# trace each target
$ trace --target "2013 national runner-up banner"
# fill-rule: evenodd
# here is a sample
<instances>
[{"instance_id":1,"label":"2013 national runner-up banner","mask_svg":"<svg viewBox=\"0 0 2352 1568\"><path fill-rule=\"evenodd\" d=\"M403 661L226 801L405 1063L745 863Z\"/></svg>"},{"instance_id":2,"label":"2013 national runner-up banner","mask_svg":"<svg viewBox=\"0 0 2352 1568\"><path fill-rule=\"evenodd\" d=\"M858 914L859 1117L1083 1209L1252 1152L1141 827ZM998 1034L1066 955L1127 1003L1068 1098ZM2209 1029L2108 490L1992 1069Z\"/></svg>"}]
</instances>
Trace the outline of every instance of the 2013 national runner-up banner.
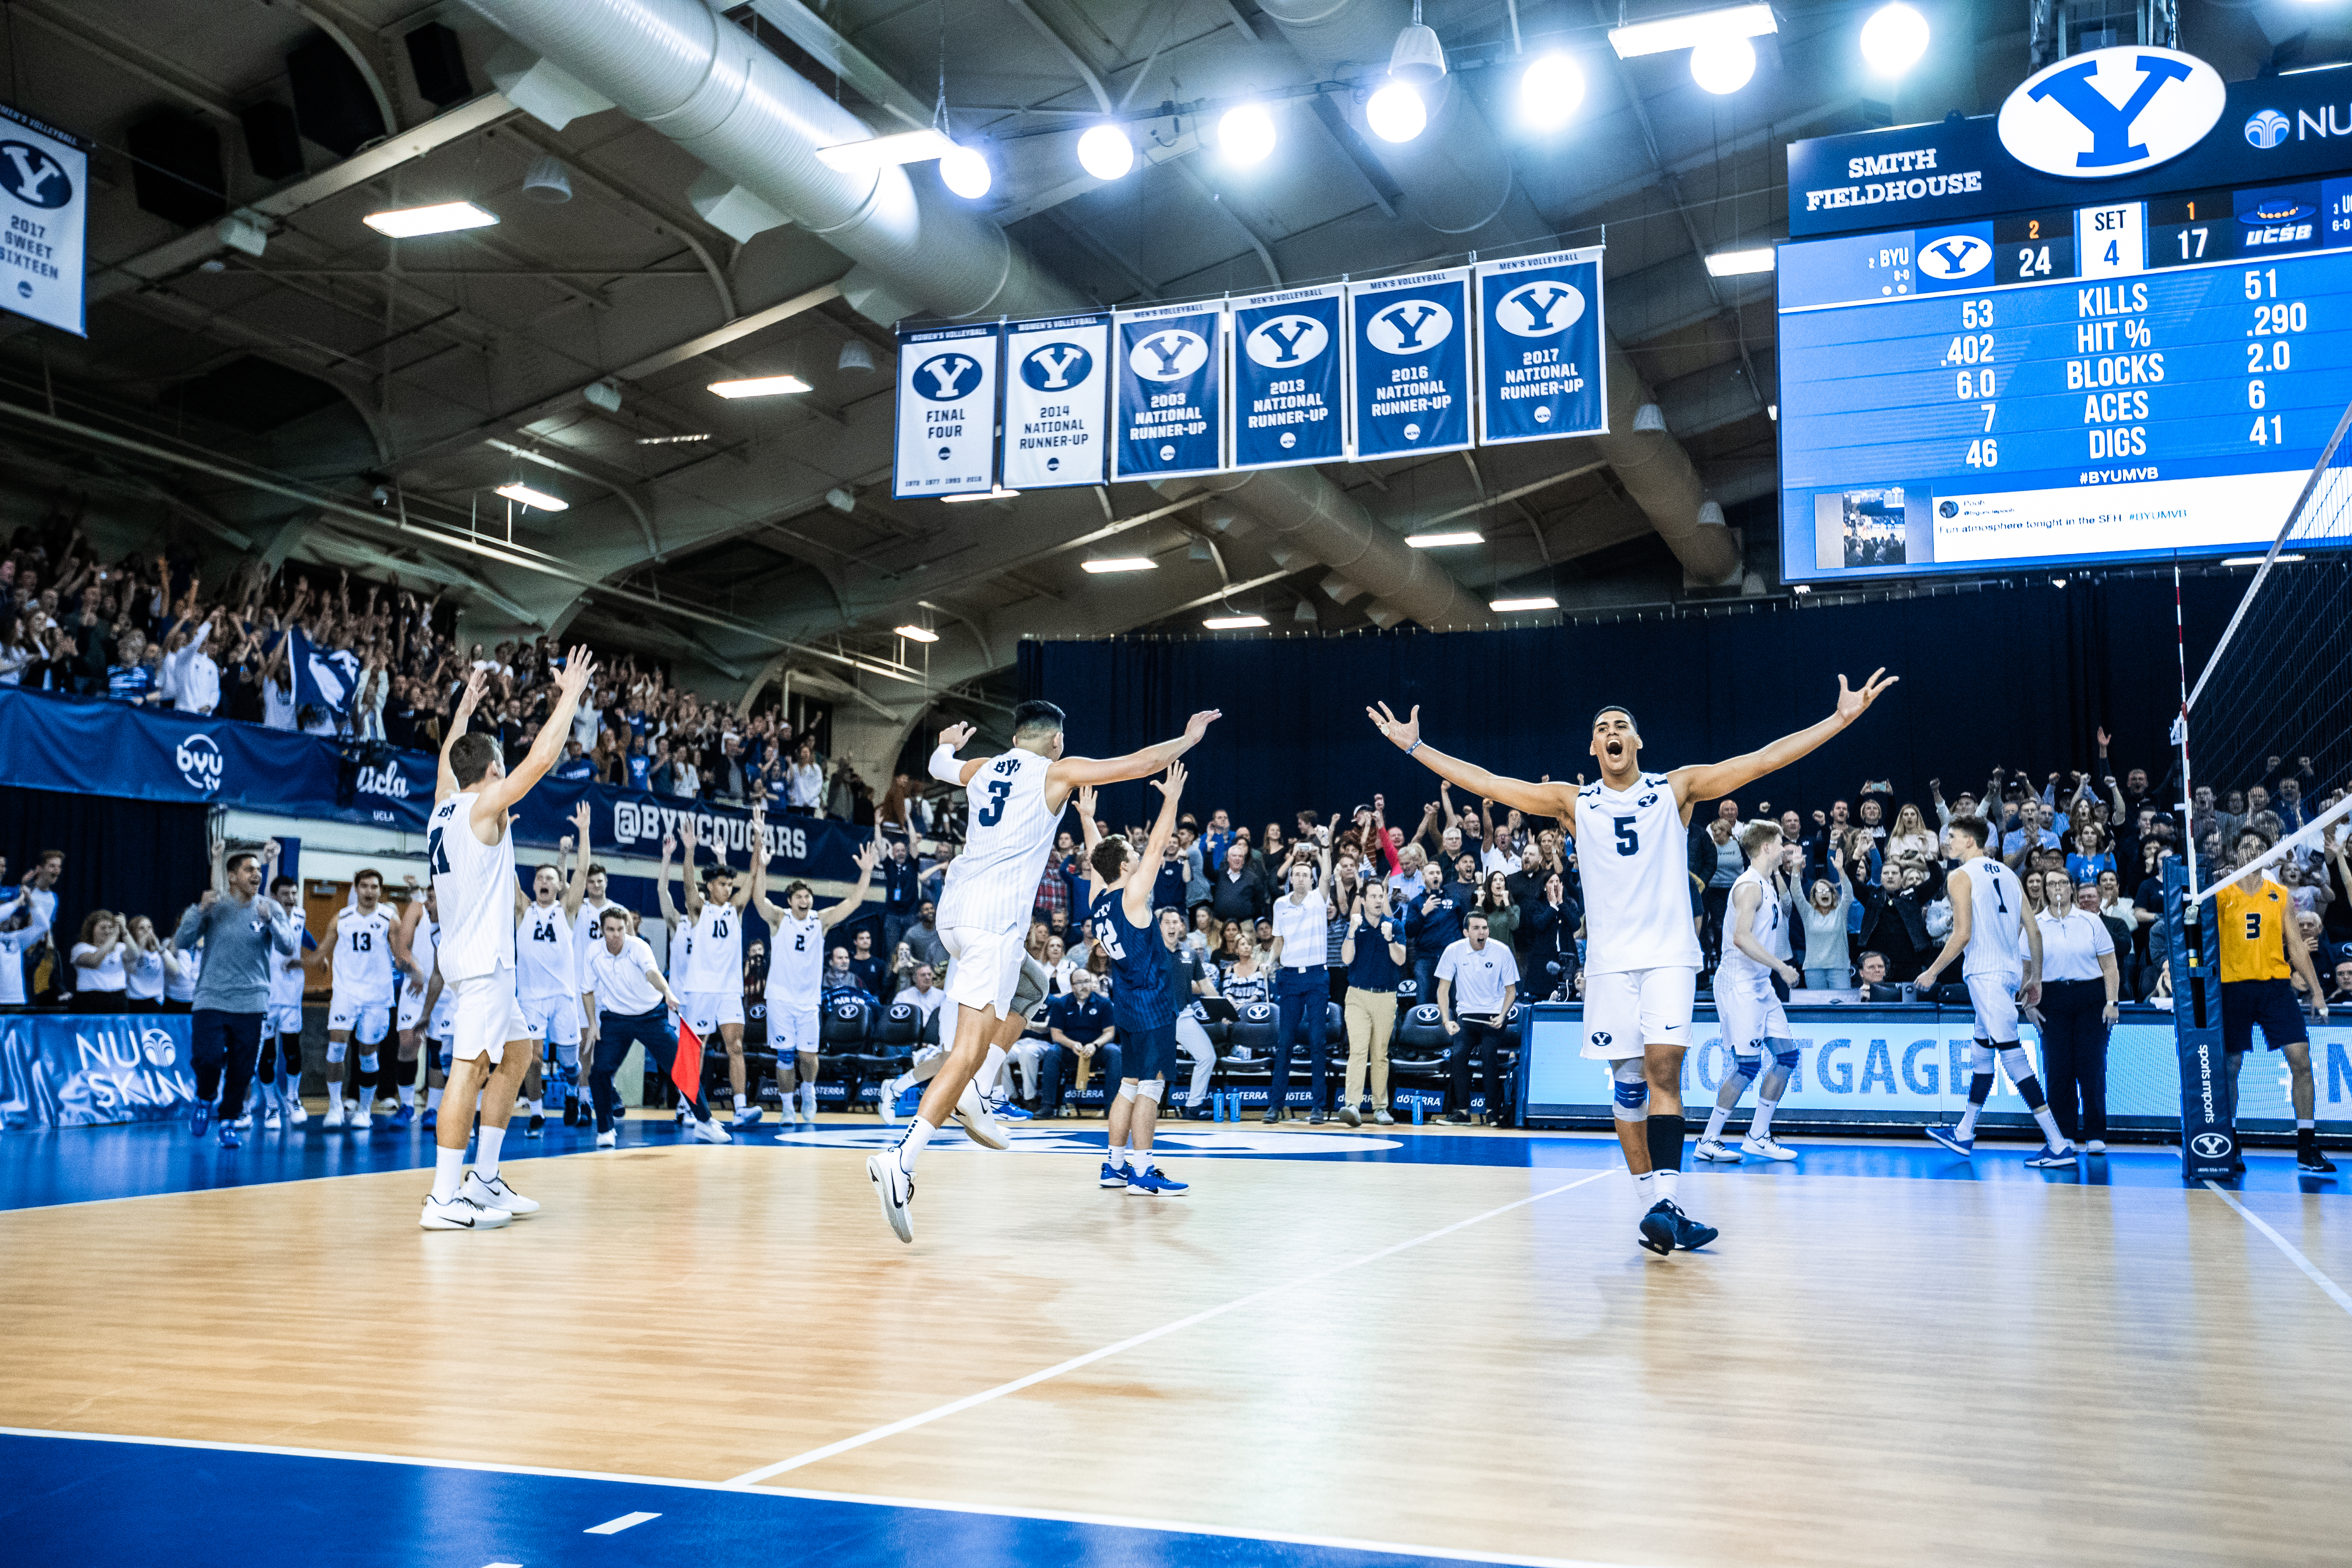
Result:
<instances>
[{"instance_id":1,"label":"2013 national runner-up banner","mask_svg":"<svg viewBox=\"0 0 2352 1568\"><path fill-rule=\"evenodd\" d=\"M1607 432L1606 351L1602 331L1602 248L1589 248L1478 264L1475 269L1478 307L1481 395L1478 401L1477 443L1486 446Z\"/></svg>"},{"instance_id":2,"label":"2013 national runner-up banner","mask_svg":"<svg viewBox=\"0 0 2352 1568\"><path fill-rule=\"evenodd\" d=\"M1337 460L1344 455L1341 297L1339 285L1258 293L1231 301L1233 368L1230 461L1237 470Z\"/></svg>"},{"instance_id":3,"label":"2013 national runner-up banner","mask_svg":"<svg viewBox=\"0 0 2352 1568\"><path fill-rule=\"evenodd\" d=\"M988 491L994 486L999 363L1003 342L1003 328L992 324L903 331L898 334L898 375L893 471L893 498L940 497Z\"/></svg>"},{"instance_id":4,"label":"2013 national runner-up banner","mask_svg":"<svg viewBox=\"0 0 2352 1568\"><path fill-rule=\"evenodd\" d=\"M1191 303L1116 313L1114 337L1116 384L1114 460L1117 478L1150 479L1218 472L1222 469L1226 366L1221 337L1225 319L1222 303Z\"/></svg>"},{"instance_id":5,"label":"2013 national runner-up banner","mask_svg":"<svg viewBox=\"0 0 2352 1568\"><path fill-rule=\"evenodd\" d=\"M7 220L0 232L0 306L37 321L85 337L85 244L89 184L88 143L73 134L39 121L0 103L0 207Z\"/></svg>"},{"instance_id":6,"label":"2013 national runner-up banner","mask_svg":"<svg viewBox=\"0 0 2352 1568\"><path fill-rule=\"evenodd\" d=\"M1110 314L1094 313L1012 323L1007 331L1002 484L1012 490L1100 484L1108 477Z\"/></svg>"},{"instance_id":7,"label":"2013 national runner-up banner","mask_svg":"<svg viewBox=\"0 0 2352 1568\"><path fill-rule=\"evenodd\" d=\"M1350 416L1349 456L1357 459L1464 448L1472 446L1469 270L1453 268L1346 285L1349 327L1348 399Z\"/></svg>"}]
</instances>

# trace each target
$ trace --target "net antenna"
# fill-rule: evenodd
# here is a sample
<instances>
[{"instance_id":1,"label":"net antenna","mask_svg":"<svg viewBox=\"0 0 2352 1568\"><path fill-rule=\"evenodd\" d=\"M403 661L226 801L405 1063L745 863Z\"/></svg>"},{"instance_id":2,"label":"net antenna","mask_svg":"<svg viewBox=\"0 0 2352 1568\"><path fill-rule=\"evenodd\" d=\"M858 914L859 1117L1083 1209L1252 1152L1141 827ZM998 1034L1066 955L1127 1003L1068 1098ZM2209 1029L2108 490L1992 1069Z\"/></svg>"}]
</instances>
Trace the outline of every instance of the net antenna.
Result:
<instances>
[{"instance_id":1,"label":"net antenna","mask_svg":"<svg viewBox=\"0 0 2352 1568\"><path fill-rule=\"evenodd\" d=\"M2333 826L2352 814L2352 405L2347 404L2193 687L2187 680L2185 634L2180 635L2181 709L2172 739L2181 752L2184 838L2190 900L2203 900L2292 856L2326 874L2319 846ZM2192 750L2204 776L2218 781L2217 800L2231 788L2295 781L2303 797L2294 813L2282 813L2277 841L2267 854L2200 889L2197 837L2204 826L2196 816ZM2179 569L2176 564L2176 626L2179 632Z\"/></svg>"}]
</instances>

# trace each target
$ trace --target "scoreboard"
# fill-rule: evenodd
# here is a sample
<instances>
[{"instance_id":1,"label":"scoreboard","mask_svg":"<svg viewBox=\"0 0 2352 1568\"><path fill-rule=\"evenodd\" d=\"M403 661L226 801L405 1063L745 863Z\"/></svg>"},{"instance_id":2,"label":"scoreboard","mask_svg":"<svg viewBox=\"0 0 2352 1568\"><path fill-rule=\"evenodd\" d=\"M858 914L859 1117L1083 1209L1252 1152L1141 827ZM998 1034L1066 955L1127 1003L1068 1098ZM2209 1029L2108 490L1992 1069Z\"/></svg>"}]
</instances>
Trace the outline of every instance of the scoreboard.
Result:
<instances>
[{"instance_id":1,"label":"scoreboard","mask_svg":"<svg viewBox=\"0 0 2352 1568\"><path fill-rule=\"evenodd\" d=\"M1955 191L1958 211L1903 226L1790 241L1777 254L1783 574L1790 582L2258 552L2275 535L2352 395L2352 174L2158 191L2060 189L2061 201L1985 213L2003 195L1999 168ZM2220 128L2262 170L2261 111ZM1930 151L1896 168L1950 165ZM1791 201L1800 200L1800 158L1792 149ZM2352 136L2337 152L2352 165Z\"/></svg>"}]
</instances>

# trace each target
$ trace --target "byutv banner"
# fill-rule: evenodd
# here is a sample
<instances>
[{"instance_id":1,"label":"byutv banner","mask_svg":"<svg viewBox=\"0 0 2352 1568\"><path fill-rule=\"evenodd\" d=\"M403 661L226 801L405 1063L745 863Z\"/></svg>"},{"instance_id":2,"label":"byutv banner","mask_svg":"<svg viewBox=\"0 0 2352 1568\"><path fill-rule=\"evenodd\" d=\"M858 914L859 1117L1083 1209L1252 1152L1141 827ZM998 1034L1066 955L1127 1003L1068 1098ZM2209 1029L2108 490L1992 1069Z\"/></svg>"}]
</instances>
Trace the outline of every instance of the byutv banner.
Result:
<instances>
[{"instance_id":1,"label":"byutv banner","mask_svg":"<svg viewBox=\"0 0 2352 1568\"><path fill-rule=\"evenodd\" d=\"M1349 396L1351 429L1349 454L1357 459L1464 448L1472 445L1469 270L1454 268L1346 286L1349 330Z\"/></svg>"},{"instance_id":2,"label":"byutv banner","mask_svg":"<svg viewBox=\"0 0 2352 1568\"><path fill-rule=\"evenodd\" d=\"M994 487L999 365L1003 339L1001 325L902 331L898 334L898 374L893 472L894 499L983 493Z\"/></svg>"},{"instance_id":3,"label":"byutv banner","mask_svg":"<svg viewBox=\"0 0 2352 1568\"><path fill-rule=\"evenodd\" d=\"M1102 313L1012 323L1006 335L1006 372L1001 483L1009 489L1027 489L1100 484L1108 478L1110 315Z\"/></svg>"},{"instance_id":4,"label":"byutv banner","mask_svg":"<svg viewBox=\"0 0 2352 1568\"><path fill-rule=\"evenodd\" d=\"M1481 395L1478 404L1478 444L1493 445L1607 433L1606 354L1602 310L1602 249L1591 248L1481 264L1475 269L1478 304Z\"/></svg>"},{"instance_id":5,"label":"byutv banner","mask_svg":"<svg viewBox=\"0 0 2352 1568\"><path fill-rule=\"evenodd\" d=\"M1122 479L1151 479L1218 472L1224 467L1222 437L1224 425L1225 361L1221 337L1225 321L1223 305L1192 303L1117 313L1115 335L1117 437L1114 444L1115 474Z\"/></svg>"},{"instance_id":6,"label":"byutv banner","mask_svg":"<svg viewBox=\"0 0 2352 1568\"><path fill-rule=\"evenodd\" d=\"M1332 285L1256 294L1232 300L1233 384L1230 454L1234 469L1267 468L1337 460L1344 456L1342 289Z\"/></svg>"}]
</instances>

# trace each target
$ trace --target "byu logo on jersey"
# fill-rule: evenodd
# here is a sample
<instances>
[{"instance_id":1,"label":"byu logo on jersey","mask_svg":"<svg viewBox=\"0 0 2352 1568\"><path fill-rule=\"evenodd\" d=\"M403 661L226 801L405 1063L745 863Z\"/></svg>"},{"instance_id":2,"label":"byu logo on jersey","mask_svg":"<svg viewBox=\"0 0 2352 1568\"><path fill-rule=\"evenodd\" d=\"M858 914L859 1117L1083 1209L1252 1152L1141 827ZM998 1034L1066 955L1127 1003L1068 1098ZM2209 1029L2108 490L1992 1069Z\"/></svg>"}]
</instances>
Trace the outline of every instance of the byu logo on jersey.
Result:
<instances>
[{"instance_id":1,"label":"byu logo on jersey","mask_svg":"<svg viewBox=\"0 0 2352 1568\"><path fill-rule=\"evenodd\" d=\"M179 743L175 752L175 761L181 774L189 786L205 795L213 794L222 783L225 764L223 755L212 738L203 732L191 732Z\"/></svg>"},{"instance_id":2,"label":"byu logo on jersey","mask_svg":"<svg viewBox=\"0 0 2352 1568\"><path fill-rule=\"evenodd\" d=\"M20 141L0 141L0 187L23 203L40 209L60 208L73 199L73 185L62 166L46 152Z\"/></svg>"},{"instance_id":3,"label":"byu logo on jersey","mask_svg":"<svg viewBox=\"0 0 2352 1568\"><path fill-rule=\"evenodd\" d=\"M1245 341L1245 351L1253 363L1277 369L1302 365L1318 358L1328 344L1330 333L1321 321L1305 315L1284 315L1268 320L1250 332Z\"/></svg>"},{"instance_id":4,"label":"byu logo on jersey","mask_svg":"<svg viewBox=\"0 0 2352 1568\"><path fill-rule=\"evenodd\" d=\"M919 395L933 402L951 401L971 395L982 378L983 367L979 360L969 354L952 352L937 355L918 364L912 375L912 384Z\"/></svg>"},{"instance_id":5,"label":"byu logo on jersey","mask_svg":"<svg viewBox=\"0 0 2352 1568\"><path fill-rule=\"evenodd\" d=\"M1538 279L1508 291L1496 305L1496 321L1504 330L1520 337L1539 338L1561 332L1580 320L1586 310L1586 300L1580 289L1554 279Z\"/></svg>"},{"instance_id":6,"label":"byu logo on jersey","mask_svg":"<svg viewBox=\"0 0 2352 1568\"><path fill-rule=\"evenodd\" d=\"M1085 382L1093 371L1093 357L1083 346L1065 341L1043 344L1024 356L1019 369L1024 384L1040 392L1066 392Z\"/></svg>"},{"instance_id":7,"label":"byu logo on jersey","mask_svg":"<svg viewBox=\"0 0 2352 1568\"><path fill-rule=\"evenodd\" d=\"M1972 235L1956 234L1939 237L1920 247L1917 253L1917 263L1921 270L1932 278L1946 280L1955 280L1969 277L1989 266L1992 258L1992 248L1987 242Z\"/></svg>"},{"instance_id":8,"label":"byu logo on jersey","mask_svg":"<svg viewBox=\"0 0 2352 1568\"><path fill-rule=\"evenodd\" d=\"M1189 376L1202 366L1210 357L1209 344L1201 335L1184 329L1152 330L1138 342L1129 355L1129 365L1136 374L1150 382L1171 382Z\"/></svg>"},{"instance_id":9,"label":"byu logo on jersey","mask_svg":"<svg viewBox=\"0 0 2352 1568\"><path fill-rule=\"evenodd\" d=\"M2191 149L2211 130L2225 106L2226 87L2216 69L2192 56L2150 46L2102 48L2057 62L2029 78L2005 100L1997 121L2001 144L2016 161L2043 174L2070 178L2099 178L2131 174L2168 161Z\"/></svg>"},{"instance_id":10,"label":"byu logo on jersey","mask_svg":"<svg viewBox=\"0 0 2352 1568\"><path fill-rule=\"evenodd\" d=\"M2285 115L2273 109L2264 109L2248 119L2243 128L2244 138L2250 145L2259 150L2271 150L2281 144L2291 128L2291 123Z\"/></svg>"},{"instance_id":11,"label":"byu logo on jersey","mask_svg":"<svg viewBox=\"0 0 2352 1568\"><path fill-rule=\"evenodd\" d=\"M1640 796L1637 802L1637 807L1645 808L1654 804L1658 797L1654 793Z\"/></svg>"},{"instance_id":12,"label":"byu logo on jersey","mask_svg":"<svg viewBox=\"0 0 2352 1568\"><path fill-rule=\"evenodd\" d=\"M1445 306L1434 300L1413 299L1396 302L1378 311L1366 325L1366 337L1372 346L1384 353L1396 355L1427 353L1446 340L1453 329L1453 314Z\"/></svg>"}]
</instances>

